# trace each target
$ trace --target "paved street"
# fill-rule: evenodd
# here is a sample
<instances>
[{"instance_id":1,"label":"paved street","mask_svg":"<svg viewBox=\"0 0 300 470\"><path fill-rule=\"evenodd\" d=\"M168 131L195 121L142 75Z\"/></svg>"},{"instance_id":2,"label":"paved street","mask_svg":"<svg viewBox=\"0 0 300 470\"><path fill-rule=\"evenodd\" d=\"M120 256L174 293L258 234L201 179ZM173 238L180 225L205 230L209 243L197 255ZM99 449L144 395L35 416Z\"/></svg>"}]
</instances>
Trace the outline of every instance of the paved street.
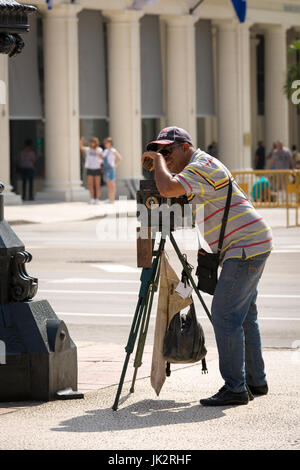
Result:
<instances>
[{"instance_id":1,"label":"paved street","mask_svg":"<svg viewBox=\"0 0 300 470\"><path fill-rule=\"evenodd\" d=\"M74 340L85 341L116 342L122 344L126 342L138 295L140 274L141 270L136 268L136 248L134 239L136 218L130 217L126 229L131 240L126 240L124 233L114 235L114 239L104 239L108 223L108 219L100 219L75 222L64 222L17 225L13 228L34 257L27 271L39 278L39 289L37 298L47 298L59 316L67 322L69 329ZM300 261L300 249L299 228L273 227L276 248L269 259L260 286L259 294L260 322L264 347L291 347L293 342L300 339L300 319L299 315L300 293L299 289L300 281L299 265ZM190 238L182 240L182 233L176 231L175 235L183 252L187 253L189 262L195 266L197 242L194 234L189 234ZM208 344L214 345L214 337L211 326L200 303L197 298L196 302L198 315L205 328ZM172 265L180 272L180 265L172 247L168 242L167 251ZM148 341L152 340L157 298L155 298L149 332ZM211 296L203 295L205 302L210 306ZM186 250L191 245L194 250Z\"/></svg>"},{"instance_id":2,"label":"paved street","mask_svg":"<svg viewBox=\"0 0 300 470\"><path fill-rule=\"evenodd\" d=\"M59 317L65 321L70 333L78 348L79 389L85 393L85 399L65 402L37 403L3 403L0 407L0 420L3 431L0 440L0 449L136 449L298 449L300 444L299 421L299 370L300 320L299 313L300 253L299 228L285 229L285 214L282 210L260 211L273 226L276 248L269 259L261 282L259 294L260 322L270 393L265 397L257 398L247 406L205 409L199 406L199 399L215 392L222 384L218 369L217 351L212 328L198 300L196 302L198 316L205 330L208 349L208 375L202 375L199 365L172 367L173 372L167 380L159 397L152 390L149 379L157 298L154 302L142 367L139 371L134 394L128 394L133 368L129 366L117 414L111 410L125 355L124 351L138 295L140 270L136 268L135 228L134 205L130 205L128 221L119 220L117 236L111 228L112 220L103 213L103 206L98 208L72 204L51 205L52 221L47 223L47 206L39 205L23 208L5 207L5 216L33 256L32 262L26 266L28 273L39 278L39 290L36 299L47 299ZM194 233L175 232L178 244L193 266L196 259L197 241ZM167 252L172 266L180 274L180 266L172 247L167 243ZM204 295L205 302L210 306L210 296ZM242 431L247 428L247 437Z\"/></svg>"}]
</instances>

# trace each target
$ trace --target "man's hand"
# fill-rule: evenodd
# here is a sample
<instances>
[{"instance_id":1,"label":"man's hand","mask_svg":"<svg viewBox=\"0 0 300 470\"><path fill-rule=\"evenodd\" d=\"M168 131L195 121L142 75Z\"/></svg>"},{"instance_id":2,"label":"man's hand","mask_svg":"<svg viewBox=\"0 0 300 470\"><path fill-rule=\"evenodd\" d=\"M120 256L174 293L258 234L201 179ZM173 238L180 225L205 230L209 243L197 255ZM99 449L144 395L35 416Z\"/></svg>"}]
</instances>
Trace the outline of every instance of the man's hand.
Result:
<instances>
[{"instance_id":1,"label":"man's hand","mask_svg":"<svg viewBox=\"0 0 300 470\"><path fill-rule=\"evenodd\" d=\"M142 161L143 167L151 171L155 170L155 181L158 189L161 195L165 197L176 197L185 194L186 192L185 188L175 179L172 176L168 169L164 158L161 153L150 151L146 151L142 156Z\"/></svg>"},{"instance_id":2,"label":"man's hand","mask_svg":"<svg viewBox=\"0 0 300 470\"><path fill-rule=\"evenodd\" d=\"M142 156L142 162L143 168L148 169L146 170L153 171L155 168L155 163L157 158L163 155L160 154L160 153L152 151L146 151L148 152L144 152Z\"/></svg>"}]
</instances>

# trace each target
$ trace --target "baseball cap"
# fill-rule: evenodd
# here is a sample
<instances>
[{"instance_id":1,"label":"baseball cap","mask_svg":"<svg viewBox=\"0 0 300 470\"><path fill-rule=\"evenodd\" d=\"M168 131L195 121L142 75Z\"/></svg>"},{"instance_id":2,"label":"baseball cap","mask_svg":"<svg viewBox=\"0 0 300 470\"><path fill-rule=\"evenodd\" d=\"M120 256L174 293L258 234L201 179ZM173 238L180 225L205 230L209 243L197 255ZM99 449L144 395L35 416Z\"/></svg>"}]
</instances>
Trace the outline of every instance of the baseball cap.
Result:
<instances>
[{"instance_id":1,"label":"baseball cap","mask_svg":"<svg viewBox=\"0 0 300 470\"><path fill-rule=\"evenodd\" d=\"M152 151L150 150L156 151L158 145L166 145L171 144L175 142L186 142L193 146L191 137L188 132L181 128L172 126L162 129L158 135L157 139L148 143L146 149Z\"/></svg>"}]
</instances>

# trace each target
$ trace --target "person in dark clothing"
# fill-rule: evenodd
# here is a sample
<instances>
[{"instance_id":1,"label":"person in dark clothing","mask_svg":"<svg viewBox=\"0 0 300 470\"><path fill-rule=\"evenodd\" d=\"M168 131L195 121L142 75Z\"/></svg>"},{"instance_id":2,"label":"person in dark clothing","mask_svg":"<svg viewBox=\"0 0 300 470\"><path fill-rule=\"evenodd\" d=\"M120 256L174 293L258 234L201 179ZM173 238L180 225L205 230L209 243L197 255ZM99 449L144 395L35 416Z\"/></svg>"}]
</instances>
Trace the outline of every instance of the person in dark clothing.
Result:
<instances>
[{"instance_id":1,"label":"person in dark clothing","mask_svg":"<svg viewBox=\"0 0 300 470\"><path fill-rule=\"evenodd\" d=\"M263 141L259 141L258 143L258 147L256 151L255 158L254 166L256 170L263 170L265 167L265 149Z\"/></svg>"},{"instance_id":2,"label":"person in dark clothing","mask_svg":"<svg viewBox=\"0 0 300 470\"><path fill-rule=\"evenodd\" d=\"M27 180L29 183L29 200L34 200L33 193L34 170L34 166L37 159L35 152L32 149L32 139L27 139L24 144L24 148L20 152L18 160L18 164L22 178L22 197L23 201L26 199Z\"/></svg>"}]
</instances>

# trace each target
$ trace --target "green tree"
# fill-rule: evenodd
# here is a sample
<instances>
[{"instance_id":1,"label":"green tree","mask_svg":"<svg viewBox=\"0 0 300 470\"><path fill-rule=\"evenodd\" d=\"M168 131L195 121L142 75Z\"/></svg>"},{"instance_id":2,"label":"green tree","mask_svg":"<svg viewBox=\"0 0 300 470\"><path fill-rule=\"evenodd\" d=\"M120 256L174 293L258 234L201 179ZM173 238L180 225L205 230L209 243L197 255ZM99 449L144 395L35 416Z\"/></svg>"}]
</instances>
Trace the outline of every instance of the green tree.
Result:
<instances>
[{"instance_id":1,"label":"green tree","mask_svg":"<svg viewBox=\"0 0 300 470\"><path fill-rule=\"evenodd\" d=\"M294 64L288 67L287 72L286 80L284 86L284 91L289 100L292 96L296 89L292 87L292 86L295 81L300 80L300 59L299 61L300 53L300 39L297 39L292 42L288 47L288 54L290 55L291 54L296 55L297 60ZM298 106L300 107L300 103Z\"/></svg>"}]
</instances>

